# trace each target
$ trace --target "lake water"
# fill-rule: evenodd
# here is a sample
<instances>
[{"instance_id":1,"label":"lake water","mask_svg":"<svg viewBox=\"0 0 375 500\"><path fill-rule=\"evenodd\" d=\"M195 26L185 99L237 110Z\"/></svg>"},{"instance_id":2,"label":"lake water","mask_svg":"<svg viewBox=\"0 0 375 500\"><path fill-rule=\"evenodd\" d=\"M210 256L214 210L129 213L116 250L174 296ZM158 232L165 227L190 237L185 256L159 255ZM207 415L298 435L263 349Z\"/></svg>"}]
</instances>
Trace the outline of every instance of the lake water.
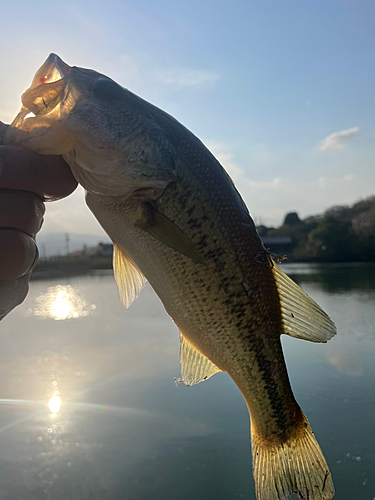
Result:
<instances>
[{"instance_id":1,"label":"lake water","mask_svg":"<svg viewBox=\"0 0 375 500\"><path fill-rule=\"evenodd\" d=\"M179 376L179 341L177 329L148 285L126 314L119 304L115 284L110 273L104 272L89 276L49 281L33 281L27 300L0 323L0 499L25 500L201 500L254 499L250 459L249 425L246 407L239 392L226 374L221 373L194 387L176 386L173 378ZM336 322L339 334L327 344L316 344L287 337L283 339L284 351L294 394L308 417L330 465L337 492L336 498L343 500L374 500L375 493L375 265L347 265L327 266L290 264L283 267L328 313Z\"/></svg>"}]
</instances>

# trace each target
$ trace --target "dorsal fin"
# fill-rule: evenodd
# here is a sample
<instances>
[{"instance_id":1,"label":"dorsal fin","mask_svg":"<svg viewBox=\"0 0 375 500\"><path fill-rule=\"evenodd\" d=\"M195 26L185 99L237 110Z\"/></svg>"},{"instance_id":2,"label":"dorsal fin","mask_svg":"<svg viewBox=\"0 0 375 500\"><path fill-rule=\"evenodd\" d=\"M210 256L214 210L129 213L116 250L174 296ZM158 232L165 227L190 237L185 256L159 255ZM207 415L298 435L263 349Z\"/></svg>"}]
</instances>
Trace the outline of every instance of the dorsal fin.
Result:
<instances>
[{"instance_id":1,"label":"dorsal fin","mask_svg":"<svg viewBox=\"0 0 375 500\"><path fill-rule=\"evenodd\" d=\"M125 252L115 243L114 244L113 263L114 275L118 290L120 301L126 310L138 296L147 281L135 264Z\"/></svg>"},{"instance_id":2,"label":"dorsal fin","mask_svg":"<svg viewBox=\"0 0 375 500\"><path fill-rule=\"evenodd\" d=\"M180 353L181 375L181 379L178 381L184 382L187 386L191 386L209 378L216 373L222 371L205 356L198 351L184 336L180 330Z\"/></svg>"},{"instance_id":3,"label":"dorsal fin","mask_svg":"<svg viewBox=\"0 0 375 500\"><path fill-rule=\"evenodd\" d=\"M273 264L273 272L279 293L284 333L296 338L300 338L314 342L321 342L325 343L335 335L337 331L335 325L328 315L290 278L275 264Z\"/></svg>"}]
</instances>

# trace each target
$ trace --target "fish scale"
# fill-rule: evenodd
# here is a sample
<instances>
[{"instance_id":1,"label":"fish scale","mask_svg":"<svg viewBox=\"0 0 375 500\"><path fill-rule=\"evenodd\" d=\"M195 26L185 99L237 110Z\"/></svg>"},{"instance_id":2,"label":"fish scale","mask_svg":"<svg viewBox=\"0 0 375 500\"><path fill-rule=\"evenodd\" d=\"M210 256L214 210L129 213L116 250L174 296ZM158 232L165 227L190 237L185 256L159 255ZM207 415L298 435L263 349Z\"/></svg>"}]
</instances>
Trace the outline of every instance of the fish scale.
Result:
<instances>
[{"instance_id":1,"label":"fish scale","mask_svg":"<svg viewBox=\"0 0 375 500\"><path fill-rule=\"evenodd\" d=\"M193 214L202 209L202 201L194 192L190 185L178 182L173 188L167 189L157 202L158 210L183 229L194 243L204 236L207 244L201 251L209 269L201 271L201 265L188 259L173 259L167 278L169 282L177 276L172 300L166 297L165 291L154 284L150 272L145 272L169 313L187 337L209 358L218 366L235 378L234 373L242 367L241 384L254 402L251 406L260 407L259 398L266 413L272 413L273 420L260 416L259 420L269 425L263 432L269 435L271 430L279 434L285 434L288 428L296 423L296 408L291 407L292 396L285 389L283 396L289 395L288 399L280 397L278 387L288 383L285 365L279 342L281 317L272 322L270 318L275 315L278 296L269 267L255 262L249 267L248 263L258 253L265 250L254 228L252 235L249 231L244 242L239 246L247 251L239 253L238 245L233 248L230 242L239 240L238 224L231 224L219 232L217 212L205 221L201 220L199 228L191 222ZM200 180L200 189L205 190L205 180L200 173L206 171L205 164L199 157L190 158L187 152L178 148L176 155L185 158L188 166L194 162L196 173ZM255 279L263 284L255 300L248 297L242 285L243 279ZM220 191L226 191L222 188L215 191L215 203L221 206L220 218L226 222L233 220L226 212L232 210L232 204L224 198L224 203L220 203ZM185 314L198 320L185 326L184 320L179 318ZM177 167L178 177L185 178L183 164L179 162ZM251 389L253 385L264 388L256 397ZM217 236L215 242L210 242L208 236L214 229ZM186 193L187 199L182 210L180 203L182 193ZM243 327L235 316L236 310L243 315ZM197 336L197 329L204 332L204 345ZM207 304L215 304L215 313L208 310ZM218 248L222 255L218 258L213 255ZM171 255L164 255L167 262L171 260ZM188 281L180 280L184 275L188 277ZM246 383L246 378L251 378L251 384ZM271 345L265 345L268 336ZM242 272L241 267L246 270L246 276ZM207 290L207 281L211 289ZM257 428L262 427L259 421Z\"/></svg>"},{"instance_id":2,"label":"fish scale","mask_svg":"<svg viewBox=\"0 0 375 500\"><path fill-rule=\"evenodd\" d=\"M225 170L200 141L171 116L123 88L109 78L94 71L67 65L52 53L37 73L30 88L22 97L23 107L4 137L6 141L43 154L63 154L77 180L87 191L86 203L114 243L114 274L122 304L127 309L140 292L147 278L180 330L181 351L180 356L182 381L189 385L203 381L220 371L226 371L239 388L250 411L253 476L257 500L286 500L294 491L301 499L330 500L334 497L334 487L329 469L307 419L295 400L290 385L280 341L281 333L316 342L327 342L336 332L334 324L315 302L281 271L262 244L245 204ZM32 108L35 117L25 119Z\"/></svg>"},{"instance_id":3,"label":"fish scale","mask_svg":"<svg viewBox=\"0 0 375 500\"><path fill-rule=\"evenodd\" d=\"M221 288L226 293L220 309L225 311L222 326L219 330L227 333L217 344L217 333L218 325L205 325L207 335L211 328L214 332L214 342L217 347L222 341L226 346L233 345L233 338L236 334L240 342L238 353L234 350L229 354L231 368L221 365L225 371L231 372L233 368L233 360L239 360L242 353L256 353L250 359L241 357L241 366L257 366L247 374L253 381L259 371L268 400L278 425L277 431L285 432L286 424L295 424L296 405L290 405L294 400L291 393L279 339L281 322L279 317L272 322L270 318L280 315L280 310L277 306L278 296L273 277L267 266L255 263L254 259L257 254L265 250L249 217L233 225L233 215L238 217L238 212L233 210L231 205L223 195L224 204L221 199L221 192L228 191L229 185L215 189L214 204L210 198L208 206L219 205L220 210L214 212L214 217L201 223L202 228L200 237L208 235L214 228L219 216L226 223L230 223L224 238L201 250L206 260L210 263L210 253L218 249L227 248L225 258L221 257L220 262L214 259L217 282L216 288L211 297L205 297L202 290L200 300L203 304L215 302L217 293ZM183 221L183 213L191 215L189 205L184 204L185 210L178 206L178 192L183 192L186 186L182 185L173 191L167 190L160 198L160 206L169 208L168 216L172 219L179 213L181 218L175 222L181 227L190 227L189 220ZM207 169L201 158L190 158L186 149L177 153L185 159L190 177L193 172L199 178L200 188L204 190L205 184L213 185L212 174L207 181L204 175L214 169ZM262 283L257 298L249 300L240 284L245 279L252 285ZM288 390L283 393L288 396L286 409L278 393L277 386L286 384ZM190 204L193 208L193 212L197 212L196 205L202 207L202 200L194 199L190 196ZM182 165L179 164L178 172L180 177L185 178ZM202 319L209 317L203 306L201 310ZM236 312L242 316L242 320L235 322ZM193 232L189 232L189 236L194 241L197 235ZM249 228L245 236L243 229L245 222ZM270 346L265 346L265 338L270 338ZM241 274L237 277L232 270L239 270ZM215 234L223 234L216 226ZM253 318L262 318L261 325ZM289 413L293 413L288 420L284 415ZM168 199L168 193L173 193L173 199ZM241 243L232 248L231 242ZM234 332L231 323L235 323L236 330ZM230 256L234 257L234 262L230 262ZM271 371L270 366L279 368ZM259 398L264 402L264 394ZM273 311L268 311L271 304ZM188 167L194 164L194 169ZM207 357L213 357L210 352ZM259 409L259 403L254 403ZM229 283L235 285L230 288ZM197 303L192 306L196 309ZM175 274L179 275L178 269ZM229 273L225 274L227 268Z\"/></svg>"}]
</instances>

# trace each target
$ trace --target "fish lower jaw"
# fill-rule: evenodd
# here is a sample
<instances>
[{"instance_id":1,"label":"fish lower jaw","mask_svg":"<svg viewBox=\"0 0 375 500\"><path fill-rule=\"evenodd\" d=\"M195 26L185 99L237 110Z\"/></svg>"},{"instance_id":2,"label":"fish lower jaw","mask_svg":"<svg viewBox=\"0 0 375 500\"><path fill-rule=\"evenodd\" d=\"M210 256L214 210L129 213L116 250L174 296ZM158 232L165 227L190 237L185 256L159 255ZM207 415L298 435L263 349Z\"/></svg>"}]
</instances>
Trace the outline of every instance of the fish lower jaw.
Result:
<instances>
[{"instance_id":1,"label":"fish lower jaw","mask_svg":"<svg viewBox=\"0 0 375 500\"><path fill-rule=\"evenodd\" d=\"M33 152L45 155L61 155L71 150L75 140L73 136L61 130L59 126L59 122L46 117L28 118L19 122L18 127L10 126L7 130L4 137L4 144L21 146Z\"/></svg>"}]
</instances>

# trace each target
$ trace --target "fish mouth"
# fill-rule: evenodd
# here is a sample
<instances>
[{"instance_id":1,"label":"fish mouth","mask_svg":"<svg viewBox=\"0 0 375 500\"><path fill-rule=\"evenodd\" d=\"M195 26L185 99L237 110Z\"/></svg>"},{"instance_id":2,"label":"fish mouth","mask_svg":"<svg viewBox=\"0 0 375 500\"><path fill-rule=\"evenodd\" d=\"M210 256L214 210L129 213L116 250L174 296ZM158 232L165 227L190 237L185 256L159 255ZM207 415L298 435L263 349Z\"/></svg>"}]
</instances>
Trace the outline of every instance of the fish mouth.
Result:
<instances>
[{"instance_id":1,"label":"fish mouth","mask_svg":"<svg viewBox=\"0 0 375 500\"><path fill-rule=\"evenodd\" d=\"M70 72L72 68L65 63L60 57L55 54L50 54L45 62L36 74L29 89L22 95L22 107L19 113L13 121L11 127L21 127L27 115L32 114L39 117L46 115L54 110L58 104L62 101L63 93L66 87L67 81L67 76Z\"/></svg>"},{"instance_id":2,"label":"fish mouth","mask_svg":"<svg viewBox=\"0 0 375 500\"><path fill-rule=\"evenodd\" d=\"M75 138L62 124L68 117L75 105L78 94L72 87L72 68L65 63L55 54L51 54L35 75L30 87L22 96L22 106L18 114L5 132L3 140L4 144L14 144L41 154L64 154L72 149Z\"/></svg>"},{"instance_id":3,"label":"fish mouth","mask_svg":"<svg viewBox=\"0 0 375 500\"><path fill-rule=\"evenodd\" d=\"M65 89L66 83L65 77L70 73L71 69L60 57L55 54L50 54L45 62L36 74L30 87L22 96L22 104L31 112L37 116L45 115L53 109L57 103L62 92Z\"/></svg>"},{"instance_id":4,"label":"fish mouth","mask_svg":"<svg viewBox=\"0 0 375 500\"><path fill-rule=\"evenodd\" d=\"M57 81L63 78L68 74L69 74L72 68L63 61L60 57L55 54L51 53L48 57L44 63L35 75L30 88L31 89L40 85Z\"/></svg>"}]
</instances>

